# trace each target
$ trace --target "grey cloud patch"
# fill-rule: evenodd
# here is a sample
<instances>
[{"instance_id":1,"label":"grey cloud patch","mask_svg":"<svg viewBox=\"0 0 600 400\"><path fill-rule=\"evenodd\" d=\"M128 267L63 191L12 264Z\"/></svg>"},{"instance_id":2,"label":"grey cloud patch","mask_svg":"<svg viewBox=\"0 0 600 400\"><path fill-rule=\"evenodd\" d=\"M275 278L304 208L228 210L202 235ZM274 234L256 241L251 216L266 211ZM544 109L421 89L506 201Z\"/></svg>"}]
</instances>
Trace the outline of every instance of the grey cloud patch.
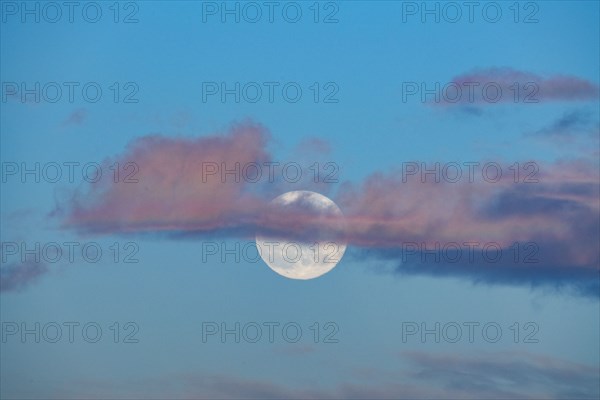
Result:
<instances>
[{"instance_id":1,"label":"grey cloud patch","mask_svg":"<svg viewBox=\"0 0 600 400\"><path fill-rule=\"evenodd\" d=\"M24 262L8 264L0 268L0 292L16 291L24 288L36 280L48 271L46 264L29 261Z\"/></svg>"},{"instance_id":2,"label":"grey cloud patch","mask_svg":"<svg viewBox=\"0 0 600 400\"><path fill-rule=\"evenodd\" d=\"M415 370L408 374L420 381L452 391L462 391L481 394L483 398L552 398L556 399L569 398L598 398L600 394L600 383L598 379L600 372L599 367L585 365L533 354L512 352L476 355L478 356L447 355L419 352L406 352L401 355L412 364Z\"/></svg>"},{"instance_id":3,"label":"grey cloud patch","mask_svg":"<svg viewBox=\"0 0 600 400\"><path fill-rule=\"evenodd\" d=\"M568 217L577 214L581 217L587 212L591 213L587 217L593 217L596 212L577 199L567 198L568 195L587 197L598 196L598 185L592 184L575 184L545 188L543 184L539 184L535 187L522 185L502 191L490 200L480 212L481 217L493 219L499 219L511 216L544 215L563 216Z\"/></svg>"},{"instance_id":4,"label":"grey cloud patch","mask_svg":"<svg viewBox=\"0 0 600 400\"><path fill-rule=\"evenodd\" d=\"M549 125L538 130L527 134L528 136L558 138L569 138L578 135L592 134L595 127L595 132L598 132L598 122L593 122L592 113L586 110L574 110L565 112L563 115Z\"/></svg>"},{"instance_id":5,"label":"grey cloud patch","mask_svg":"<svg viewBox=\"0 0 600 400\"><path fill-rule=\"evenodd\" d=\"M62 121L61 125L62 127L73 126L78 126L84 123L88 116L88 111L84 108L80 108L73 111L66 119Z\"/></svg>"}]
</instances>

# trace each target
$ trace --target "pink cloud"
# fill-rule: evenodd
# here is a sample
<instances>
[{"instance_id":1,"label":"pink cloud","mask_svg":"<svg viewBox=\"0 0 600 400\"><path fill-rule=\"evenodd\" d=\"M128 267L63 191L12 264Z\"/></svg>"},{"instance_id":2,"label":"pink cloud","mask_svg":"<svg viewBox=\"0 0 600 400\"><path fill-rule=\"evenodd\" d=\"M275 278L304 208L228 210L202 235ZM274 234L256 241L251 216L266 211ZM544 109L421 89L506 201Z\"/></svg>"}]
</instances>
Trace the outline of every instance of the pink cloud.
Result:
<instances>
[{"instance_id":1,"label":"pink cloud","mask_svg":"<svg viewBox=\"0 0 600 400\"><path fill-rule=\"evenodd\" d=\"M451 271L482 281L511 283L516 276L533 284L545 280L552 285L566 279L586 282L581 291L590 294L596 289L586 284L597 280L600 257L597 246L600 236L599 172L596 163L583 160L540 165L537 183L514 183L512 174L506 174L496 183L463 180L456 183L428 181L424 183L416 176L404 182L400 173L374 173L363 182L342 184L334 199L345 215L345 229L341 229L337 217L316 217L301 206L283 212L268 206L273 196L267 188L272 184L263 182L256 184L241 180L228 179L224 182L216 176L206 177L202 171L207 162L230 165L268 162L271 158L266 149L268 135L262 126L240 125L225 134L199 138L150 136L134 140L122 155L107 161L107 166L118 160L121 165L133 161L139 166L138 183L114 183L110 178L91 185L86 193L76 192L62 212L64 226L88 233L157 233L195 235L219 234L248 239L259 233L283 238L312 241L316 231L323 230L334 240L342 236L350 245L396 258L405 243L422 243L433 248L435 244L457 243L462 247L465 242L495 243L505 249L516 243L536 242L540 247L539 264L510 266L515 271L507 275L505 265L493 265L482 277L482 269L467 265L456 265L452 267L420 268L421 273L446 274Z\"/></svg>"},{"instance_id":2,"label":"pink cloud","mask_svg":"<svg viewBox=\"0 0 600 400\"><path fill-rule=\"evenodd\" d=\"M428 97L432 104L449 106L470 104L479 105L514 102L519 103L533 103L553 101L589 101L598 100L600 93L598 84L575 76L565 75L542 76L531 72L517 70L509 68L486 68L455 76L450 83L458 86L461 90L461 96L456 96L454 87L448 86L447 93L441 90L439 101L434 102Z\"/></svg>"},{"instance_id":3,"label":"pink cloud","mask_svg":"<svg viewBox=\"0 0 600 400\"><path fill-rule=\"evenodd\" d=\"M505 174L498 182L492 183L481 180L470 183L466 179L455 183L433 181L431 176L423 183L417 175L403 183L401 173L375 173L359 184L344 184L336 200L344 212L351 228L350 236L354 243L366 246L395 246L406 240L423 240L430 243L437 241L495 241L503 245L509 245L516 240L527 240L548 232L560 239L568 239L573 232L568 229L576 226L576 221L569 221L569 214L562 212L561 206L567 203L580 207L592 213L598 213L598 186L599 174L594 164L580 161L541 166L537 183L514 183L512 175ZM534 209L556 201L555 209ZM512 198L519 199L518 204L505 203Z\"/></svg>"},{"instance_id":4,"label":"pink cloud","mask_svg":"<svg viewBox=\"0 0 600 400\"><path fill-rule=\"evenodd\" d=\"M190 230L211 231L241 224L255 214L260 202L256 196L244 190L244 184L228 178L224 184L219 176L210 176L209 164L233 168L237 162L243 165L254 162L268 161L270 157L265 149L268 134L261 126L239 126L224 135L201 138L168 138L157 136L147 136L136 140L128 146L125 154L117 158L121 165L134 162L138 170L134 177L138 182L124 182L114 183L112 179L103 179L91 185L88 193L77 193L73 196L65 222L65 226L98 232L161 231L186 231ZM106 172L114 160L108 160Z\"/></svg>"}]
</instances>

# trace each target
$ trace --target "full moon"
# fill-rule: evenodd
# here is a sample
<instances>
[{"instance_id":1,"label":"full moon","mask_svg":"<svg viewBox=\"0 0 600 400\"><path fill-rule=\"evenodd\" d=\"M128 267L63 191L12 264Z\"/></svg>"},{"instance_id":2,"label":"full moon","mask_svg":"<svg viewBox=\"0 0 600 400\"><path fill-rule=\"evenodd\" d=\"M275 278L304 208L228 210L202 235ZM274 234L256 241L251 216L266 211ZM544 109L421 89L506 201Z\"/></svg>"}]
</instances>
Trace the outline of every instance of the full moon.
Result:
<instances>
[{"instance_id":1,"label":"full moon","mask_svg":"<svg viewBox=\"0 0 600 400\"><path fill-rule=\"evenodd\" d=\"M268 234L257 234L256 239L257 248L262 259L275 272L287 278L304 280L313 279L323 275L332 270L342 258L346 249L346 243L341 235L345 227L343 214L339 207L329 198L318 193L310 191L290 191L279 196L272 200L266 213L272 225L276 225L279 229L274 229L275 233ZM290 239L290 235L281 235L282 231L293 233L296 239Z\"/></svg>"}]
</instances>

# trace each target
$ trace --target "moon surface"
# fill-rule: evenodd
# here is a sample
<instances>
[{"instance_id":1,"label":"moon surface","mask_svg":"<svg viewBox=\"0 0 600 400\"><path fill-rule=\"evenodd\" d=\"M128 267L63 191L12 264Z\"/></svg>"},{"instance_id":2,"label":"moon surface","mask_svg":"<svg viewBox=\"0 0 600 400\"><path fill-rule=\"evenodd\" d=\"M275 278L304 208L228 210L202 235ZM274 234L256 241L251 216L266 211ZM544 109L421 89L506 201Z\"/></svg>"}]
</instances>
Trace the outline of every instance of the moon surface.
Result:
<instances>
[{"instance_id":1,"label":"moon surface","mask_svg":"<svg viewBox=\"0 0 600 400\"><path fill-rule=\"evenodd\" d=\"M257 234L256 239L257 250L264 261L273 271L287 278L305 280L317 278L332 270L338 263L344 254L347 245L339 235L326 236L332 232L342 232L345 226L343 213L340 209L331 199L318 193L310 191L290 191L277 197L270 202L267 214L275 217L278 225L285 227L290 232L299 231L303 233L302 240L285 239L276 235ZM307 220L316 222L316 226L303 224Z\"/></svg>"}]
</instances>

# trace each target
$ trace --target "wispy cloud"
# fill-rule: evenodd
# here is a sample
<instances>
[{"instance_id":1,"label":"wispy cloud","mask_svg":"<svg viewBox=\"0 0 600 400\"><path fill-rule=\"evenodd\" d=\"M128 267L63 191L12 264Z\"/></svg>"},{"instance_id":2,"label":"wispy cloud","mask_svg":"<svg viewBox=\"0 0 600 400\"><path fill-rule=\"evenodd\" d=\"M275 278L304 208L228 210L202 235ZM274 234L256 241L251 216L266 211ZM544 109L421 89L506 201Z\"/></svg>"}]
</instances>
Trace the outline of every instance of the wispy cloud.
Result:
<instances>
[{"instance_id":1,"label":"wispy cloud","mask_svg":"<svg viewBox=\"0 0 600 400\"><path fill-rule=\"evenodd\" d=\"M83 124L88 116L88 110L84 108L80 108L75 110L64 119L61 124L62 127L74 126L78 126Z\"/></svg>"},{"instance_id":2,"label":"wispy cloud","mask_svg":"<svg viewBox=\"0 0 600 400\"><path fill-rule=\"evenodd\" d=\"M452 353L442 354L415 351L402 353L399 358L405 364L393 373L378 370L375 376L330 382L326 385L316 385L311 389L301 389L288 382L277 382L261 377L238 376L230 374L191 372L150 378L130 379L126 381L108 383L96 380L72 382L54 391L58 398L119 398L128 397L158 399L165 398L186 399L433 399L595 399L600 393L597 367L575 363L556 358L527 353L505 352L484 353L474 356Z\"/></svg>"},{"instance_id":3,"label":"wispy cloud","mask_svg":"<svg viewBox=\"0 0 600 400\"><path fill-rule=\"evenodd\" d=\"M410 362L414 369L408 375L425 384L459 394L461 398L528 398L532 399L549 398L591 399L600 396L599 368L592 366L570 362L550 357L518 352L502 352L469 356L458 354L443 354L419 352L405 352L401 356Z\"/></svg>"},{"instance_id":4,"label":"wispy cloud","mask_svg":"<svg viewBox=\"0 0 600 400\"><path fill-rule=\"evenodd\" d=\"M40 276L48 272L48 268L45 263L30 261L7 264L1 267L0 268L0 291L3 292L17 291L25 288L30 284L40 278Z\"/></svg>"},{"instance_id":5,"label":"wispy cloud","mask_svg":"<svg viewBox=\"0 0 600 400\"><path fill-rule=\"evenodd\" d=\"M566 112L556 120L550 124L536 131L528 133L529 136L536 136L541 138L556 139L561 140L574 138L574 137L579 135L596 136L600 133L600 125L596 122L593 121L591 112L582 110L575 110Z\"/></svg>"},{"instance_id":6,"label":"wispy cloud","mask_svg":"<svg viewBox=\"0 0 600 400\"><path fill-rule=\"evenodd\" d=\"M430 103L434 105L447 106L479 106L492 105L500 103L534 103L564 101L562 102L585 101L598 101L600 94L600 89L598 84L585 79L569 75L559 75L544 76L528 71L522 71L506 67L501 68L487 68L479 69L453 77L449 83L461 88L462 95L458 98L452 90L447 95L440 93L440 101Z\"/></svg>"}]
</instances>

